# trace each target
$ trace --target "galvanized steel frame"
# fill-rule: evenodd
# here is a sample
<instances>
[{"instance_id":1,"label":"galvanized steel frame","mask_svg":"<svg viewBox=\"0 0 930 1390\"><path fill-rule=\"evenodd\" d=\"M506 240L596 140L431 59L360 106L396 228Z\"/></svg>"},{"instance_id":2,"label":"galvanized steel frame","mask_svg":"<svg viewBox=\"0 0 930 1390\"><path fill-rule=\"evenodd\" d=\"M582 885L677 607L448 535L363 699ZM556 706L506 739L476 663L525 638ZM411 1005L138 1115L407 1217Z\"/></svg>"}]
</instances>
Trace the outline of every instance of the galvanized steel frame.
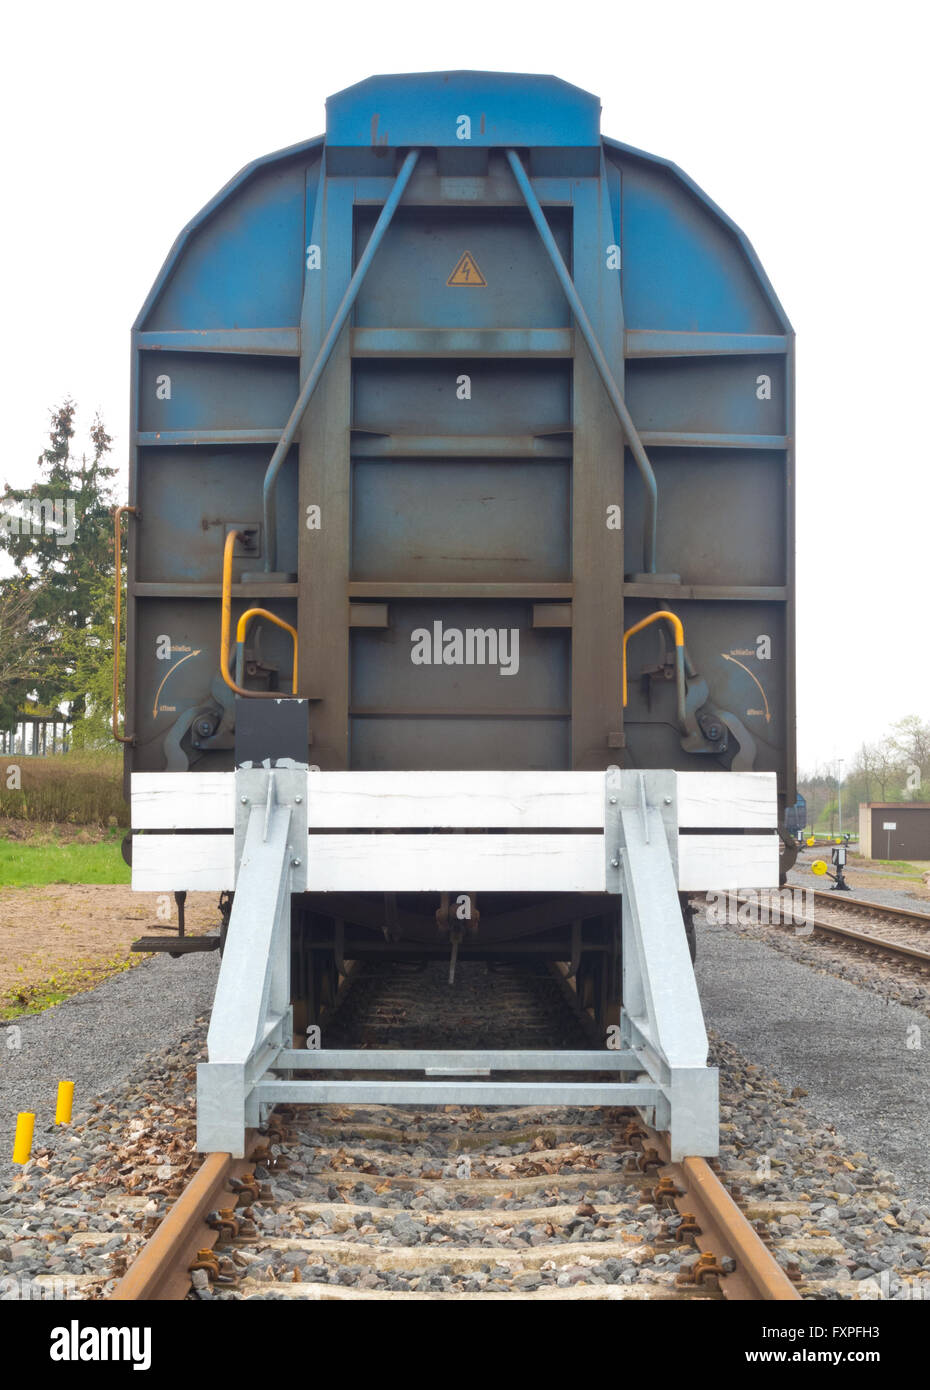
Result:
<instances>
[{"instance_id":1,"label":"galvanized steel frame","mask_svg":"<svg viewBox=\"0 0 930 1390\"><path fill-rule=\"evenodd\" d=\"M673 1158L717 1153L717 1072L706 1066L707 1039L679 908L676 874L678 828L676 773L609 770L604 775L604 833L608 891L624 895L624 1000L618 1047L609 1040L605 1051L527 1053L492 1050L418 1050L369 1055L343 1049L297 1050L290 1046L293 1021L290 1000L290 902L307 839L303 800L306 768L244 769L236 773L237 886L208 1036L208 1062L198 1067L198 1149L243 1155L246 1129L262 1122L269 1108L280 1101L306 1103L628 1105L640 1106L647 1121L669 1130ZM491 1071L607 1072L606 1082L537 1082L490 1080ZM345 1080L339 1071L424 1071L422 1081ZM336 1079L293 1078L294 1072L336 1072Z\"/></svg>"}]
</instances>

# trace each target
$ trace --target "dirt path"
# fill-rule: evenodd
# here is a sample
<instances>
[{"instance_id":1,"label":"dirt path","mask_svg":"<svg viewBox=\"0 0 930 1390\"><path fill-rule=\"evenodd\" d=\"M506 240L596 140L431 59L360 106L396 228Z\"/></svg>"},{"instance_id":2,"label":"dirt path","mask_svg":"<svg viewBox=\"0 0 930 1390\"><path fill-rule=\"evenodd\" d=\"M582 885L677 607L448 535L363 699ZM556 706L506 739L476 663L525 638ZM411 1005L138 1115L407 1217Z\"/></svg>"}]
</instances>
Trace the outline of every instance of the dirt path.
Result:
<instances>
[{"instance_id":1,"label":"dirt path","mask_svg":"<svg viewBox=\"0 0 930 1390\"><path fill-rule=\"evenodd\" d=\"M96 985L103 978L146 957L129 953L132 942L142 935L176 932L177 922L173 895L134 894L128 885L51 885L34 887L0 889L0 1018L11 1007L34 1007ZM193 935L215 930L219 925L218 893L190 893L187 900L186 930ZM171 906L171 921L159 920L158 909L166 903Z\"/></svg>"}]
</instances>

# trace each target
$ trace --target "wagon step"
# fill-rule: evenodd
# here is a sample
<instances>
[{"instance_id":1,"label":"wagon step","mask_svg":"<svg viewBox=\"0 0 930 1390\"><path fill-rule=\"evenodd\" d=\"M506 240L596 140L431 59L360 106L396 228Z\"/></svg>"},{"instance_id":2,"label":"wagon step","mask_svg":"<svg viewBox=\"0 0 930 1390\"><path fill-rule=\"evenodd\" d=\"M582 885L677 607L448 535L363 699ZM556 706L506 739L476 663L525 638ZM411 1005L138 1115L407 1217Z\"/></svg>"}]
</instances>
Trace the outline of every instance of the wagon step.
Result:
<instances>
[{"instance_id":1,"label":"wagon step","mask_svg":"<svg viewBox=\"0 0 930 1390\"><path fill-rule=\"evenodd\" d=\"M176 956L190 953L215 951L222 945L221 936L161 936L144 936L133 942L130 948L132 952L147 953L166 953Z\"/></svg>"}]
</instances>

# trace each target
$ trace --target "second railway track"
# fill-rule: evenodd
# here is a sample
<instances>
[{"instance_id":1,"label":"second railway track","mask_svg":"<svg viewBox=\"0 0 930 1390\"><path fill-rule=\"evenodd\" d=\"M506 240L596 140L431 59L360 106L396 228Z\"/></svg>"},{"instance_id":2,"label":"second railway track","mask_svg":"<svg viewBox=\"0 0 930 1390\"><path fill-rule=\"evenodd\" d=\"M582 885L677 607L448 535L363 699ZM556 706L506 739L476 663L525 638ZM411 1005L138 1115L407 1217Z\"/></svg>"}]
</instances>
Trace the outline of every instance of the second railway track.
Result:
<instances>
[{"instance_id":1,"label":"second railway track","mask_svg":"<svg viewBox=\"0 0 930 1390\"><path fill-rule=\"evenodd\" d=\"M813 931L843 942L852 948L880 952L905 963L930 968L930 915L907 909L893 908L859 899L851 899L842 894L814 891L812 896L816 905L814 916L799 919L789 911L781 913L781 920L775 921L770 909L768 925L785 927L796 930L800 926L812 927ZM779 901L777 897L764 892L757 897L760 904L772 906ZM755 904L756 899L740 895L739 904Z\"/></svg>"}]
</instances>

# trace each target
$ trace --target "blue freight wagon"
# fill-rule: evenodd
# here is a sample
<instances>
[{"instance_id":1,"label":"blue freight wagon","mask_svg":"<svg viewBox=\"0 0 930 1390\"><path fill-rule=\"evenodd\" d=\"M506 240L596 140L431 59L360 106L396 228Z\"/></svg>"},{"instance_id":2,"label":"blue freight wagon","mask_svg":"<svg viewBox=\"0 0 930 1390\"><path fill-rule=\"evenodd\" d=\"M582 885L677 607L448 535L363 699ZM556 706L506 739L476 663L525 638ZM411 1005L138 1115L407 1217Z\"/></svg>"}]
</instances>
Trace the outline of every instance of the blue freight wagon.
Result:
<instances>
[{"instance_id":1,"label":"blue freight wagon","mask_svg":"<svg viewBox=\"0 0 930 1390\"><path fill-rule=\"evenodd\" d=\"M278 980L273 1028L266 998L256 1006L269 1036L304 1038L335 998L349 963L377 957L503 959L514 952L564 964L596 1025L662 1053L667 1023L635 1012L631 1000L671 959L681 1018L697 1007L688 955L691 892L777 881L796 849L779 838L794 798L793 331L745 235L676 165L601 135L598 98L554 77L478 71L375 76L329 98L325 134L251 163L181 232L134 325L126 709L122 726L133 792L134 885L145 890L235 890L217 1006L243 1013L228 964L244 904L277 903L261 937L235 948ZM261 800L267 829L287 807L287 844L256 886L243 879L250 817ZM244 1047L233 1025L210 1059ZM244 1088L239 1119L271 1096ZM702 1050L699 1022L681 1045L692 1061ZM667 863L634 882L658 844Z\"/></svg>"}]
</instances>

